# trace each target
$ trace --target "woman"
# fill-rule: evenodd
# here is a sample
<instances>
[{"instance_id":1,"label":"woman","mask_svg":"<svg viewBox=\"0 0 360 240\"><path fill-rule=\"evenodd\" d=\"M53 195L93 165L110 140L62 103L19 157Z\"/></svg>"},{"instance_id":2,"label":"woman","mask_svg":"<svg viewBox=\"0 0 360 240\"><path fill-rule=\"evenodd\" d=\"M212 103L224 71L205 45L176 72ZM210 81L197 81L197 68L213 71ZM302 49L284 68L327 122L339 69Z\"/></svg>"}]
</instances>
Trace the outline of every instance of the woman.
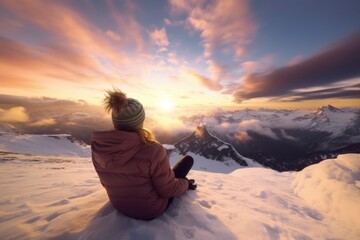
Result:
<instances>
[{"instance_id":1,"label":"woman","mask_svg":"<svg viewBox=\"0 0 360 240\"><path fill-rule=\"evenodd\" d=\"M139 219L150 220L159 216L165 211L172 201L174 197L181 195L189 189L195 190L196 186L193 180L188 180L186 176L194 163L192 157L188 156L179 161L173 169L170 168L169 160L166 151L163 146L156 141L154 136L148 131L143 128L143 124L145 117L144 109L141 103L135 99L127 98L125 94L118 90L114 89L113 91L108 91L105 100L105 107L108 112L111 112L112 120L115 130L93 133L91 147L93 164L102 184L106 190L112 205L120 212L130 217Z\"/></svg>"}]
</instances>

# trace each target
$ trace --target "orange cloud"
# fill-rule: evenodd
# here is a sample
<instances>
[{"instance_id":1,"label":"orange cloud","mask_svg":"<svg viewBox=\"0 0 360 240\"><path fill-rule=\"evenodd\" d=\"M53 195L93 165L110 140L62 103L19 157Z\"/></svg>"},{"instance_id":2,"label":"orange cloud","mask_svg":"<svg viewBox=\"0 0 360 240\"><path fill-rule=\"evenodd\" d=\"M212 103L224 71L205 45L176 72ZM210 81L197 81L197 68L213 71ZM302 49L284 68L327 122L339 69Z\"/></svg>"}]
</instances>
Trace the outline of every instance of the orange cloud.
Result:
<instances>
[{"instance_id":1,"label":"orange cloud","mask_svg":"<svg viewBox=\"0 0 360 240\"><path fill-rule=\"evenodd\" d=\"M160 47L167 47L169 44L169 42L165 28L160 28L162 29L156 29L153 31L149 33L150 37L155 44Z\"/></svg>"},{"instance_id":2,"label":"orange cloud","mask_svg":"<svg viewBox=\"0 0 360 240\"><path fill-rule=\"evenodd\" d=\"M39 32L39 36L44 35L41 46L29 45L5 38L0 38L0 69L7 69L0 72L1 79L9 83L0 87L18 89L24 86L44 88L51 88L63 81L67 81L67 84L87 83L89 87L93 84L105 81L109 84L120 83L130 85L141 81L143 75L151 69L153 56L146 51L151 49L147 47L148 43L144 39L146 33L143 28L135 19L136 6L130 1L120 10L109 1L106 7L109 12L107 16L112 24L111 30L107 29L100 29L97 24L92 23L93 19L86 16L72 6L64 2L53 2L45 7L43 1L9 1L5 0L0 3L1 8L7 9L12 15L23 29L27 27L34 29ZM0 34L4 35L8 33L5 28L0 28ZM134 66L142 66L141 74Z\"/></svg>"},{"instance_id":3,"label":"orange cloud","mask_svg":"<svg viewBox=\"0 0 360 240\"><path fill-rule=\"evenodd\" d=\"M23 71L16 71L19 73L26 71L34 74L33 79L38 79L39 76L54 77L58 76L58 79L65 80L69 80L77 82L82 82L87 76L86 82L92 76L105 77L101 73L101 69L99 65L93 57L95 55L99 55L105 51L112 52L107 46L106 39L102 39L101 34L91 28L82 17L65 6L58 3L53 3L44 8L43 3L39 1L24 1L20 2L12 1L4 1L2 4L9 9L28 25L30 24L34 25L54 38L56 43L61 43L61 47L54 44L39 48L22 44L6 39L2 38L1 51L6 53L2 54L1 63L11 69ZM93 55L88 54L93 53Z\"/></svg>"},{"instance_id":4,"label":"orange cloud","mask_svg":"<svg viewBox=\"0 0 360 240\"><path fill-rule=\"evenodd\" d=\"M106 35L110 37L112 40L117 41L121 41L122 38L116 33L112 31L108 30L107 32L106 30Z\"/></svg>"},{"instance_id":5,"label":"orange cloud","mask_svg":"<svg viewBox=\"0 0 360 240\"><path fill-rule=\"evenodd\" d=\"M197 31L199 31L204 45L204 53L205 57L210 57L215 50L221 50L229 53L233 53L235 57L241 57L244 53L246 44L248 44L252 39L257 27L250 13L249 4L247 0L229 0L225 1L219 0L214 0L210 2L196 1L170 0L170 6L174 14L185 13L187 14L187 21L190 26Z\"/></svg>"},{"instance_id":6,"label":"orange cloud","mask_svg":"<svg viewBox=\"0 0 360 240\"><path fill-rule=\"evenodd\" d=\"M29 120L29 116L28 116L24 107L12 107L14 108L6 109L1 109L0 107L0 121L3 122L28 122Z\"/></svg>"},{"instance_id":7,"label":"orange cloud","mask_svg":"<svg viewBox=\"0 0 360 240\"><path fill-rule=\"evenodd\" d=\"M244 142L242 143L246 142L251 139L251 138L246 131L239 131L235 133L235 136L234 136L237 141L242 142Z\"/></svg>"},{"instance_id":8,"label":"orange cloud","mask_svg":"<svg viewBox=\"0 0 360 240\"><path fill-rule=\"evenodd\" d=\"M240 66L244 73L248 75L251 74L258 72L267 72L271 70L272 65L274 61L274 56L272 55L267 55L255 61L250 61L242 62L240 65Z\"/></svg>"},{"instance_id":9,"label":"orange cloud","mask_svg":"<svg viewBox=\"0 0 360 240\"><path fill-rule=\"evenodd\" d=\"M95 76L107 79L107 76L102 73L99 65L93 59L86 55L73 52L68 49L58 47L38 49L33 48L5 38L0 38L0 68L7 69L6 71L0 71L0 77L8 82L8 86L22 87L25 86L34 87L43 85L42 79L46 77L48 80L51 79L66 80L76 82L87 82L94 76ZM19 84L14 84L16 82Z\"/></svg>"},{"instance_id":10,"label":"orange cloud","mask_svg":"<svg viewBox=\"0 0 360 240\"><path fill-rule=\"evenodd\" d=\"M114 4L112 1L108 1L111 16L114 20L116 24L117 29L122 37L122 42L123 46L130 47L134 47L138 53L143 53L147 47L144 39L144 35L145 31L143 28L135 18L135 13L137 8L136 4L132 1L125 1L125 8L120 11Z\"/></svg>"},{"instance_id":11,"label":"orange cloud","mask_svg":"<svg viewBox=\"0 0 360 240\"><path fill-rule=\"evenodd\" d=\"M218 91L222 89L222 87L219 83L208 78L196 72L192 71L188 71L189 76L195 79L202 85L206 87L211 90Z\"/></svg>"},{"instance_id":12,"label":"orange cloud","mask_svg":"<svg viewBox=\"0 0 360 240\"><path fill-rule=\"evenodd\" d=\"M6 7L23 19L38 27L51 33L58 38L63 39L72 40L67 42L75 45L90 46L97 48L96 40L92 36L90 28L84 19L80 15L64 5L54 2L44 7L44 3L40 1L23 1L19 2L15 1L5 1L2 2Z\"/></svg>"},{"instance_id":13,"label":"orange cloud","mask_svg":"<svg viewBox=\"0 0 360 240\"><path fill-rule=\"evenodd\" d=\"M36 127L40 126L44 126L55 125L56 124L56 120L52 118L44 118L46 119L42 119L29 124L31 126L36 126Z\"/></svg>"},{"instance_id":14,"label":"orange cloud","mask_svg":"<svg viewBox=\"0 0 360 240\"><path fill-rule=\"evenodd\" d=\"M225 77L226 79L227 77L227 73L225 67L220 64L217 62L212 60L208 60L207 62L209 71L215 79L219 81L223 81Z\"/></svg>"}]
</instances>

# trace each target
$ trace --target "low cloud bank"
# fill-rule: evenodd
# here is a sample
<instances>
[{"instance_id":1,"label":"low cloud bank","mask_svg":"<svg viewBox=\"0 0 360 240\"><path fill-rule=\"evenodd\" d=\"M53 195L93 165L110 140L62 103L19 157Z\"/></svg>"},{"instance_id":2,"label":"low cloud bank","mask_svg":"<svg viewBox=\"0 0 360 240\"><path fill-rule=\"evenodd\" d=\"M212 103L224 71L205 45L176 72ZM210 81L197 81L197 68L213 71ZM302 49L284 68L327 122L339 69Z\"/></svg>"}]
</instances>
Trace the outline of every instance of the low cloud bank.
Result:
<instances>
[{"instance_id":1,"label":"low cloud bank","mask_svg":"<svg viewBox=\"0 0 360 240\"><path fill-rule=\"evenodd\" d=\"M107 130L112 128L112 124L110 119L102 108L98 106L91 105L82 100L74 101L51 98L46 97L40 98L31 98L19 96L4 95L0 95L0 121L13 124L23 132L28 133L66 133L71 134L80 139L88 143L90 142L91 134L94 131Z\"/></svg>"}]
</instances>

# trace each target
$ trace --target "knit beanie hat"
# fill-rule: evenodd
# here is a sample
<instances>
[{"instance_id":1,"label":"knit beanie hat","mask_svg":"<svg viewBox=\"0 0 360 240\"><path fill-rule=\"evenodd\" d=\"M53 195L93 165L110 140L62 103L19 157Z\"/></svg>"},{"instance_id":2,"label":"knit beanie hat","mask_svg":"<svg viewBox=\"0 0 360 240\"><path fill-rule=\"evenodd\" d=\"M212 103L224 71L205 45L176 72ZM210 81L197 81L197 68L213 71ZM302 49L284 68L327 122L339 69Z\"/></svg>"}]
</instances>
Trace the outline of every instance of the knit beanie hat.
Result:
<instances>
[{"instance_id":1,"label":"knit beanie hat","mask_svg":"<svg viewBox=\"0 0 360 240\"><path fill-rule=\"evenodd\" d=\"M145 117L145 112L143 107L141 103L137 100L132 98L128 98L125 105L121 110L120 112L114 111L113 109L112 114L112 119L115 129L128 130L137 129L143 127L143 125Z\"/></svg>"}]
</instances>

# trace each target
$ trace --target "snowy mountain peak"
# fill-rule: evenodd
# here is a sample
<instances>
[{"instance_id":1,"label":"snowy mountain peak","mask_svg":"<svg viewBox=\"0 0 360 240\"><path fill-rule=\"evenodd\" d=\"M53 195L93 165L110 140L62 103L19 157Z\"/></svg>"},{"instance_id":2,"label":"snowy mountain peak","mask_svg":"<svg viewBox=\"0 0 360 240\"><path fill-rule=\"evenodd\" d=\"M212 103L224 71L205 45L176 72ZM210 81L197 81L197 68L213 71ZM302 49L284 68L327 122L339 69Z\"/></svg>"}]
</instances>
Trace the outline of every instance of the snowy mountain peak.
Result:
<instances>
[{"instance_id":1,"label":"snowy mountain peak","mask_svg":"<svg viewBox=\"0 0 360 240\"><path fill-rule=\"evenodd\" d=\"M326 105L328 106L323 106L317 109L316 111L316 115L325 115L330 112L334 113L337 112L342 112L341 110L331 105Z\"/></svg>"},{"instance_id":2,"label":"snowy mountain peak","mask_svg":"<svg viewBox=\"0 0 360 240\"><path fill-rule=\"evenodd\" d=\"M199 125L196 129L191 135L175 144L176 149L178 149L181 154L186 154L189 152L214 160L222 162L228 165L234 165L249 166L247 159L242 156L236 151L232 145L221 140L210 133L206 125Z\"/></svg>"},{"instance_id":3,"label":"snowy mountain peak","mask_svg":"<svg viewBox=\"0 0 360 240\"><path fill-rule=\"evenodd\" d=\"M210 138L212 137L208 130L207 126L205 125L207 124L200 124L202 125L198 125L194 133L197 137L202 138Z\"/></svg>"},{"instance_id":4,"label":"snowy mountain peak","mask_svg":"<svg viewBox=\"0 0 360 240\"><path fill-rule=\"evenodd\" d=\"M312 123L312 127L315 129L331 133L333 136L337 136L341 134L349 124L351 121L355 113L339 109L331 105L327 105L317 109L313 114ZM349 122L346 124L344 123Z\"/></svg>"}]
</instances>

